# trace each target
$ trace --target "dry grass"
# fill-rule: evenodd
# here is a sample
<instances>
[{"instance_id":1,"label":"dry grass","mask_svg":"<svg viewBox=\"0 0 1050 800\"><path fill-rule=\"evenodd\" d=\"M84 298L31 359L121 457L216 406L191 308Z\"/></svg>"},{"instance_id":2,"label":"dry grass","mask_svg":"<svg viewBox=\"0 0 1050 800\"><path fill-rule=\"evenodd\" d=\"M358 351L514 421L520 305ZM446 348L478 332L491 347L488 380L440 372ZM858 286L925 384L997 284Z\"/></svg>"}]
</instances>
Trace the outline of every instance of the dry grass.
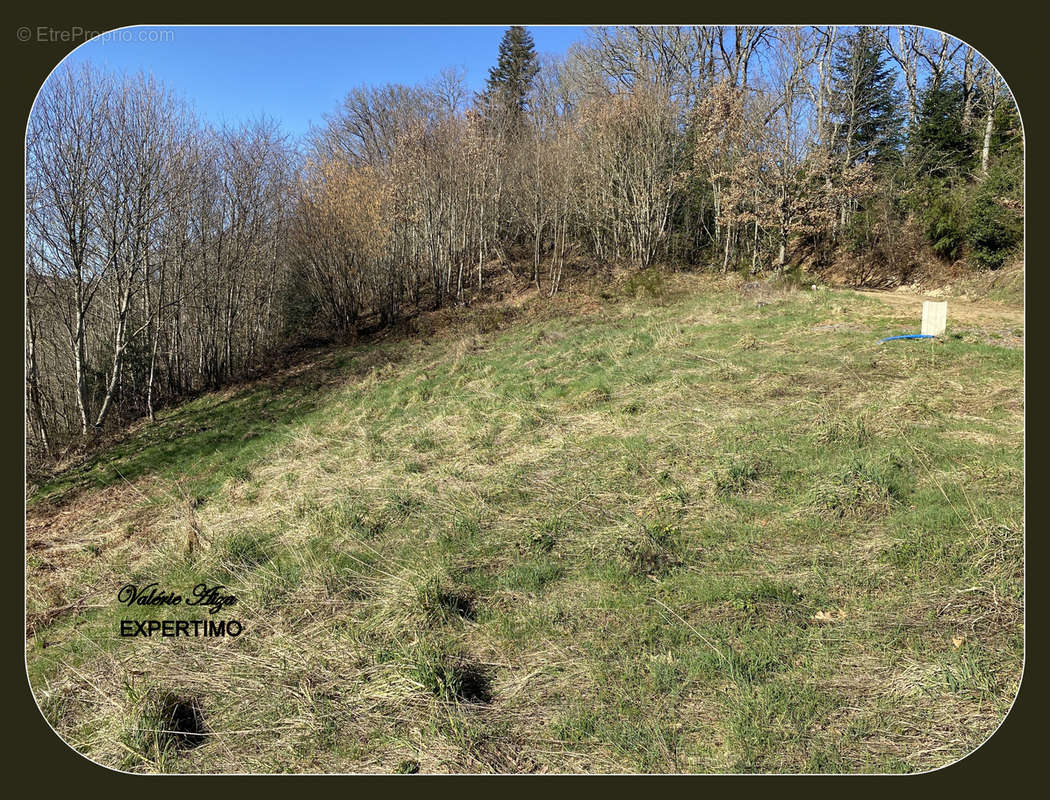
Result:
<instances>
[{"instance_id":1,"label":"dry grass","mask_svg":"<svg viewBox=\"0 0 1050 800\"><path fill-rule=\"evenodd\" d=\"M740 280L661 275L605 282L596 292L571 289L551 303L521 292L500 307L445 312L413 323L435 333L429 340L388 338L323 354L275 379L193 402L34 495L27 524L28 659L34 691L48 719L75 748L102 763L137 772L902 772L935 768L965 755L993 732L1014 698L1023 655L1022 355L978 339L879 347L875 341L918 315L854 293L742 286ZM114 600L127 580L187 592L199 581L225 584L239 602L219 615L246 626L237 638L119 639L120 618L185 618L185 609L128 610Z\"/></svg>"}]
</instances>

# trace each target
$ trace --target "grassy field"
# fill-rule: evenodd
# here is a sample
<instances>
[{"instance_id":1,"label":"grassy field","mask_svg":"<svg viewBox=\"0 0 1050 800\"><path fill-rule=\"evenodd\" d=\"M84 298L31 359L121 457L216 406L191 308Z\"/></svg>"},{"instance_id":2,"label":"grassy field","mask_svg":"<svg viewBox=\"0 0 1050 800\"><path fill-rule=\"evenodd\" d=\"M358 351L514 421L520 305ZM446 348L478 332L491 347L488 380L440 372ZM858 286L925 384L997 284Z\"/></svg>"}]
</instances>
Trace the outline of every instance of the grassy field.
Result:
<instances>
[{"instance_id":1,"label":"grassy field","mask_svg":"<svg viewBox=\"0 0 1050 800\"><path fill-rule=\"evenodd\" d=\"M621 280L597 292L471 310L450 326L419 318L415 334L320 353L269 380L212 394L165 412L111 449L31 493L27 523L28 667L42 712L68 743L100 763L132 772L910 772L946 765L977 748L1003 720L1016 693L1023 657L1023 349L1019 308L983 327L977 315L950 325L945 340L877 343L880 337L918 329L919 308L844 291L774 288L685 276ZM115 601L121 584L153 582L185 595L198 582L224 583L239 601L217 616L244 624L239 638L120 639L123 617L187 619L186 608L128 609Z\"/></svg>"}]
</instances>

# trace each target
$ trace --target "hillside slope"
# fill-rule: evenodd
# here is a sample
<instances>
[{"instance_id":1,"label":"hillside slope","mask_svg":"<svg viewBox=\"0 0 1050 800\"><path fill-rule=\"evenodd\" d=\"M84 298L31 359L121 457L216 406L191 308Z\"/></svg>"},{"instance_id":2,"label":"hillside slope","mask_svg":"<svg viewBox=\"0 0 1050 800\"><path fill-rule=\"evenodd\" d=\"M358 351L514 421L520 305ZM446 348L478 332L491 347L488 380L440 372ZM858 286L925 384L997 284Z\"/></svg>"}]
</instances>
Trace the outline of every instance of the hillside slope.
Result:
<instances>
[{"instance_id":1,"label":"hillside slope","mask_svg":"<svg viewBox=\"0 0 1050 800\"><path fill-rule=\"evenodd\" d=\"M208 395L173 410L31 495L27 523L28 667L42 712L72 747L103 764L135 771L218 772L522 772L915 771L948 764L978 747L1001 722L1015 695L1023 657L1023 336L1020 319L951 316L944 341L876 344L881 337L918 328L918 307L846 291L749 289L685 276L649 284L616 284L594 296L485 308L426 337L395 338L319 353L270 379ZM127 582L188 593L197 583L223 584L238 600L214 617L244 624L237 637L119 638L121 619L186 619L187 608L121 606L116 593Z\"/></svg>"}]
</instances>

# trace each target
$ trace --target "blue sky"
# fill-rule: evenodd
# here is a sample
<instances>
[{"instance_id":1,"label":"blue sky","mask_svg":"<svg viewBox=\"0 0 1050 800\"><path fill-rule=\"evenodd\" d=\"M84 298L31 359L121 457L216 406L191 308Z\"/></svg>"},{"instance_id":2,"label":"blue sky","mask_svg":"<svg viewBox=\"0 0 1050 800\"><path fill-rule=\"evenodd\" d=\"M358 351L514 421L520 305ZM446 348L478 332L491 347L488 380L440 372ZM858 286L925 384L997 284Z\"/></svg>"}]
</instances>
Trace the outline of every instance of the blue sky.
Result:
<instances>
[{"instance_id":1,"label":"blue sky","mask_svg":"<svg viewBox=\"0 0 1050 800\"><path fill-rule=\"evenodd\" d=\"M67 57L67 62L87 61L120 72L150 71L168 86L185 96L205 118L215 123L236 122L264 114L278 120L285 131L297 137L307 130L310 122L320 123L322 114L333 110L351 87L368 84L419 83L438 74L446 66L465 67L468 86L473 90L483 86L489 67L495 63L504 26L412 26L326 27L172 26L160 28L131 28L132 36L94 38ZM572 42L584 39L584 28L567 26L530 26L538 52L564 54ZM135 31L169 31L161 41L123 41L137 38Z\"/></svg>"}]
</instances>

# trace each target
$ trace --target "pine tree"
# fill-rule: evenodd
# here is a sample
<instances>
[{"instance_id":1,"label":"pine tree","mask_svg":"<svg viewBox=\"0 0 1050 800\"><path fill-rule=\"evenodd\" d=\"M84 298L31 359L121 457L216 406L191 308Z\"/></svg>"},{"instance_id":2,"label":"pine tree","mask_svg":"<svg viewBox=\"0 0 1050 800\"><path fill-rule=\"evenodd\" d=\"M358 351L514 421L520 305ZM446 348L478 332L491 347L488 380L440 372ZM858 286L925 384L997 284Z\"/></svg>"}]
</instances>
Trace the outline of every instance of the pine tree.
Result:
<instances>
[{"instance_id":1,"label":"pine tree","mask_svg":"<svg viewBox=\"0 0 1050 800\"><path fill-rule=\"evenodd\" d=\"M527 97L539 68L533 37L523 26L512 26L505 31L499 46L497 65L489 69L489 75L483 97L490 108L497 108L507 112L514 118L520 119L527 106Z\"/></svg>"},{"instance_id":2,"label":"pine tree","mask_svg":"<svg viewBox=\"0 0 1050 800\"><path fill-rule=\"evenodd\" d=\"M967 131L963 123L964 97L962 84L956 82L944 85L932 83L923 93L922 104L916 127L909 137L909 148L911 159L923 175L942 177L957 175L974 167L977 159L979 144L974 130Z\"/></svg>"},{"instance_id":3,"label":"pine tree","mask_svg":"<svg viewBox=\"0 0 1050 800\"><path fill-rule=\"evenodd\" d=\"M833 146L846 168L860 163L884 164L896 156L901 140L901 119L894 75L887 64L886 55L872 28L862 27L845 39L836 56L833 66L832 120L836 133Z\"/></svg>"}]
</instances>

